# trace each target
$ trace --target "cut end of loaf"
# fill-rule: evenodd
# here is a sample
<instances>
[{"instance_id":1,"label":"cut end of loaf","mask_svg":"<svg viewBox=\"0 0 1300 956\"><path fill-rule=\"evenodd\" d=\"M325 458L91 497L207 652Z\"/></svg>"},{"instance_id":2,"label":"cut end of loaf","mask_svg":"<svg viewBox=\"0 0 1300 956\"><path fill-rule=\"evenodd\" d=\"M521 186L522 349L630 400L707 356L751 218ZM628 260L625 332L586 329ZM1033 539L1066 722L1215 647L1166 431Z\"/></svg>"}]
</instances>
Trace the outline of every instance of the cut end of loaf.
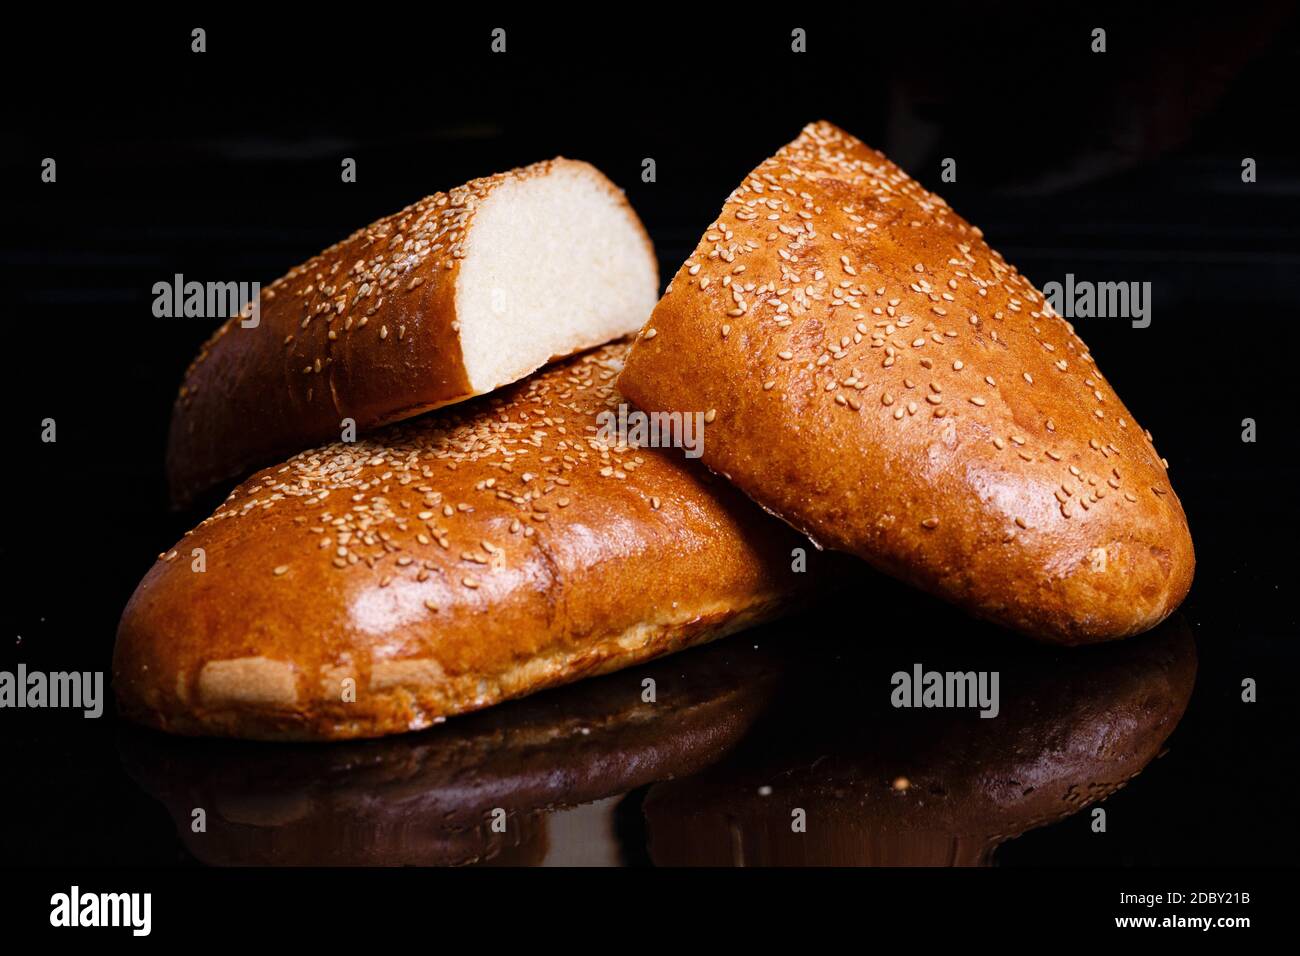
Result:
<instances>
[{"instance_id":1,"label":"cut end of loaf","mask_svg":"<svg viewBox=\"0 0 1300 956\"><path fill-rule=\"evenodd\" d=\"M457 279L456 308L464 369L474 394L481 394L518 380L550 361L635 332L646 321L658 297L658 272L653 250L641 224L618 189L589 164L562 159L555 161L545 175L515 179L498 186L476 211Z\"/></svg>"}]
</instances>

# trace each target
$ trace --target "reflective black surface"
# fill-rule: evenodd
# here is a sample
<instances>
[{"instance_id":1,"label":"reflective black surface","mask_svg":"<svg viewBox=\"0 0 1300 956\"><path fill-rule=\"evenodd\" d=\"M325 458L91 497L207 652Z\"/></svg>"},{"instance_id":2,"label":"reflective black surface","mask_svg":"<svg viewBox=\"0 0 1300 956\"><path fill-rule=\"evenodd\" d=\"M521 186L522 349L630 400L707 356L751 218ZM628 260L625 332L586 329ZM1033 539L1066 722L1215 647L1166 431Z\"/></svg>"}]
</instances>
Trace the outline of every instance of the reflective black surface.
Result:
<instances>
[{"instance_id":1,"label":"reflective black surface","mask_svg":"<svg viewBox=\"0 0 1300 956\"><path fill-rule=\"evenodd\" d=\"M1144 770L1176 727L1191 695L1196 669L1194 642L1180 618L1137 641L1064 653L1017 643L975 653L958 641L916 643L881 634L871 643L850 644L808 632L817 619L808 617L742 635L659 662L499 707L421 734L327 747L184 741L132 729L118 738L124 766L135 783L165 806L187 851L204 863L294 865L614 864L650 861L670 865L976 865L990 862L997 845L1036 827L1061 821L1110 796ZM973 663L998 674L997 715L986 718L969 709L902 710L891 705L891 674L910 670L922 650L925 670L967 671Z\"/></svg>"}]
</instances>

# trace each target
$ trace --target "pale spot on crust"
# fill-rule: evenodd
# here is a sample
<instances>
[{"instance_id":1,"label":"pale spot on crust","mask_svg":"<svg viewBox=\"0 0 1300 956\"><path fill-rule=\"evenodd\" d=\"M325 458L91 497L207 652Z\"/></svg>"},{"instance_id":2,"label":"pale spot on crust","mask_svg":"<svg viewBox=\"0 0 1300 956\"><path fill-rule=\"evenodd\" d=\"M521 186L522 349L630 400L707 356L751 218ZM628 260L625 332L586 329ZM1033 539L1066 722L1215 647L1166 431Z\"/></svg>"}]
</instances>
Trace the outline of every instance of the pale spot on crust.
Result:
<instances>
[{"instance_id":1,"label":"pale spot on crust","mask_svg":"<svg viewBox=\"0 0 1300 956\"><path fill-rule=\"evenodd\" d=\"M1090 552L1090 564L1093 572L1104 573L1107 568L1107 552L1105 548L1097 547Z\"/></svg>"},{"instance_id":2,"label":"pale spot on crust","mask_svg":"<svg viewBox=\"0 0 1300 956\"><path fill-rule=\"evenodd\" d=\"M198 681L199 700L204 706L215 707L234 705L272 707L292 707L297 701L295 670L291 663L260 657L246 657L236 659L208 662L201 670Z\"/></svg>"},{"instance_id":3,"label":"pale spot on crust","mask_svg":"<svg viewBox=\"0 0 1300 956\"><path fill-rule=\"evenodd\" d=\"M426 688L442 683L446 678L440 663L432 659L413 659L376 663L372 670L370 687L372 691L380 691L389 690L397 687Z\"/></svg>"}]
</instances>

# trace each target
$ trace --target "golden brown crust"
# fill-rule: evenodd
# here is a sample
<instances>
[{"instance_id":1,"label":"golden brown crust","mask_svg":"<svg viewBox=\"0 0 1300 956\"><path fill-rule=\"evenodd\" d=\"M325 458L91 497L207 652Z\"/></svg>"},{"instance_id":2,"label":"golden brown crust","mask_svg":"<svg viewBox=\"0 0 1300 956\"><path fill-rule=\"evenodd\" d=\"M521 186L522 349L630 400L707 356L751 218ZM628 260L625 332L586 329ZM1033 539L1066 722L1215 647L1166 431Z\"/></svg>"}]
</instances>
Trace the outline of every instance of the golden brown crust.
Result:
<instances>
[{"instance_id":1,"label":"golden brown crust","mask_svg":"<svg viewBox=\"0 0 1300 956\"><path fill-rule=\"evenodd\" d=\"M131 718L171 732L282 739L332 739L381 735L429 726L438 719L700 643L775 615L793 597L805 575L791 573L790 553L801 541L677 451L608 446L597 433L596 415L622 401L612 385L628 346L620 342L566 361L500 393L383 431L366 440L309 451L254 476L152 568L124 611L115 652L114 677L119 706ZM344 701L349 678L355 681L355 702ZM191 570L200 548L206 570Z\"/></svg>"},{"instance_id":2,"label":"golden brown crust","mask_svg":"<svg viewBox=\"0 0 1300 956\"><path fill-rule=\"evenodd\" d=\"M173 407L166 466L174 501L183 505L208 488L305 447L340 437L345 417L363 431L472 397L456 328L456 282L475 211L499 185L547 175L559 164L583 167L600 176L590 165L559 158L472 181L448 192L431 195L360 230L294 269L262 290L258 325L245 329L238 314L222 325L192 361ZM609 184L633 223L645 232L621 193Z\"/></svg>"},{"instance_id":3,"label":"golden brown crust","mask_svg":"<svg viewBox=\"0 0 1300 956\"><path fill-rule=\"evenodd\" d=\"M1099 373L1084 343L1029 283L984 242L981 234L880 154L829 123L816 123L747 177L676 276L635 344L619 383L628 398L647 410L702 409L712 411L702 459L765 507L825 546L857 554L874 566L989 619L1045 640L1074 644L1122 637L1151 628L1178 606L1190 586L1195 561L1185 516L1150 440Z\"/></svg>"}]
</instances>

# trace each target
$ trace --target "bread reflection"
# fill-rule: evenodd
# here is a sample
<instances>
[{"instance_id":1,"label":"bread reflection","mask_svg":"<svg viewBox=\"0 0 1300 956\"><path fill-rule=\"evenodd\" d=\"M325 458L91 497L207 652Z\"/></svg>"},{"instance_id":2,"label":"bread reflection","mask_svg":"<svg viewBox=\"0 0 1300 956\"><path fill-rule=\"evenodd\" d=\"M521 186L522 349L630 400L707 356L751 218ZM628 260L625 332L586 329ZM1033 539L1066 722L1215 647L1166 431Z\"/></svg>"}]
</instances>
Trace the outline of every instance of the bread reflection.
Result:
<instances>
[{"instance_id":1,"label":"bread reflection","mask_svg":"<svg viewBox=\"0 0 1300 956\"><path fill-rule=\"evenodd\" d=\"M781 694L743 744L721 762L693 778L653 785L644 802L651 859L658 865L975 865L990 863L996 846L1015 836L1077 812L1122 787L1157 755L1187 707L1196 675L1195 645L1182 618L1176 617L1148 635L1119 644L1061 651L1006 643L973 650L970 642L854 650L854 642L842 641L819 662L806 663L784 677ZM919 660L940 670L996 669L1000 672L1001 706L998 718L981 720L974 710L898 710L889 705L889 676ZM806 815L806 832L795 832L796 813Z\"/></svg>"},{"instance_id":2,"label":"bread reflection","mask_svg":"<svg viewBox=\"0 0 1300 956\"><path fill-rule=\"evenodd\" d=\"M174 739L149 731L123 728L118 748L129 775L167 808L187 849L202 862L219 865L351 865L538 864L551 855L547 818L554 809L590 803L661 780L695 772L720 758L744 736L773 690L779 660L760 630L686 653L470 715L410 736L344 744L294 745ZM206 832L193 832L194 809L206 812ZM646 702L647 678L653 679L655 702Z\"/></svg>"},{"instance_id":3,"label":"bread reflection","mask_svg":"<svg viewBox=\"0 0 1300 956\"><path fill-rule=\"evenodd\" d=\"M933 625L952 620L957 639L938 642L903 633L917 604L881 618L871 639L853 639L810 614L663 660L515 702L409 736L348 744L289 745L187 740L129 728L119 737L123 762L136 781L166 806L188 851L205 863L238 865L528 865L627 861L645 852L660 865L968 865L989 863L997 845L1032 828L1069 816L1120 788L1157 755L1185 709L1196 677L1196 653L1189 631L1179 616L1146 636L1119 644L1071 649L1039 647L939 613L926 620ZM981 720L976 709L893 709L889 676L918 663L935 670L997 670L1000 678L998 717ZM615 811L618 796L649 785L644 801L627 800ZM191 829L196 807L206 813L206 832ZM791 829L795 810L806 816L806 832ZM643 700L647 677L654 679L655 703Z\"/></svg>"}]
</instances>

